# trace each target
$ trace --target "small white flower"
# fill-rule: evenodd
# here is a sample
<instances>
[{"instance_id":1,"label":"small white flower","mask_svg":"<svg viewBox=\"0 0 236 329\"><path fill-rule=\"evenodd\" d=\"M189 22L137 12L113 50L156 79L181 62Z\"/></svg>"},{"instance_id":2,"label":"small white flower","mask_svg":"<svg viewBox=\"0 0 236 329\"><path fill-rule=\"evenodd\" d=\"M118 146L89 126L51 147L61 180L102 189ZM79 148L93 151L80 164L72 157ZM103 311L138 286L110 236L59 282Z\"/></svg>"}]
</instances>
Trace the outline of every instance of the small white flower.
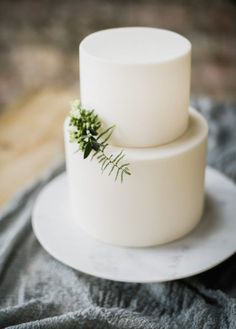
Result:
<instances>
[{"instance_id":1,"label":"small white flower","mask_svg":"<svg viewBox=\"0 0 236 329\"><path fill-rule=\"evenodd\" d=\"M71 109L74 110L75 108L75 110L80 108L80 101L77 99L71 102Z\"/></svg>"},{"instance_id":2,"label":"small white flower","mask_svg":"<svg viewBox=\"0 0 236 329\"><path fill-rule=\"evenodd\" d=\"M71 126L70 129L71 134L73 132L77 132L78 130L79 129L75 126Z\"/></svg>"},{"instance_id":3,"label":"small white flower","mask_svg":"<svg viewBox=\"0 0 236 329\"><path fill-rule=\"evenodd\" d=\"M73 100L75 101L71 102L71 108L70 115L75 118L79 119L80 117L80 101L78 100Z\"/></svg>"}]
</instances>

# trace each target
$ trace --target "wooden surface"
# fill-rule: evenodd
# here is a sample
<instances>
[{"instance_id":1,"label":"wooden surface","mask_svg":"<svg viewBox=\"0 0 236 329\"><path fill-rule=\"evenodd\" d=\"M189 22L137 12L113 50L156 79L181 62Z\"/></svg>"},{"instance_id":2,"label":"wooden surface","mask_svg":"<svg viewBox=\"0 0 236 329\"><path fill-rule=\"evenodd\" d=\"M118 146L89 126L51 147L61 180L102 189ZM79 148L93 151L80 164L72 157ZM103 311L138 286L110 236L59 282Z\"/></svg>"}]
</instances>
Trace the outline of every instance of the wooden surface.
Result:
<instances>
[{"instance_id":1,"label":"wooden surface","mask_svg":"<svg viewBox=\"0 0 236 329\"><path fill-rule=\"evenodd\" d=\"M47 89L24 98L5 111L0 116L0 208L20 189L26 186L31 182L38 177L51 166L52 166L64 156L63 137L63 121L69 109L69 102L75 97L76 93L71 90L53 90Z\"/></svg>"}]
</instances>

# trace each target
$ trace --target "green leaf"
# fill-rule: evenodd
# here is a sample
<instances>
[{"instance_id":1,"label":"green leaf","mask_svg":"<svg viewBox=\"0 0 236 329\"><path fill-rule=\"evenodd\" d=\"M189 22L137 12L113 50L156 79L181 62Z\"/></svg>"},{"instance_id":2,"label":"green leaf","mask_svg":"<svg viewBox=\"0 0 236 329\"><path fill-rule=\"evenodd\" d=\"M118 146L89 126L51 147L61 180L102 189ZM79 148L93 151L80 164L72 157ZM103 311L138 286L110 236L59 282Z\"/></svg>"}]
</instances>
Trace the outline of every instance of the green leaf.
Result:
<instances>
[{"instance_id":1,"label":"green leaf","mask_svg":"<svg viewBox=\"0 0 236 329\"><path fill-rule=\"evenodd\" d=\"M103 171L105 171L107 167L111 164L111 162L107 162L103 169Z\"/></svg>"},{"instance_id":2,"label":"green leaf","mask_svg":"<svg viewBox=\"0 0 236 329\"><path fill-rule=\"evenodd\" d=\"M119 168L118 168L116 173L115 180L116 182L118 177L119 176L120 170Z\"/></svg>"},{"instance_id":3,"label":"green leaf","mask_svg":"<svg viewBox=\"0 0 236 329\"><path fill-rule=\"evenodd\" d=\"M128 169L128 167L126 171L125 169L124 171L127 175L131 175L131 173Z\"/></svg>"},{"instance_id":4,"label":"green leaf","mask_svg":"<svg viewBox=\"0 0 236 329\"><path fill-rule=\"evenodd\" d=\"M125 172L123 170L121 173L121 183L123 183L123 177Z\"/></svg>"},{"instance_id":5,"label":"green leaf","mask_svg":"<svg viewBox=\"0 0 236 329\"><path fill-rule=\"evenodd\" d=\"M110 133L108 133L107 137L104 139L102 143L106 143L110 138L113 132L113 130L111 130Z\"/></svg>"},{"instance_id":6,"label":"green leaf","mask_svg":"<svg viewBox=\"0 0 236 329\"><path fill-rule=\"evenodd\" d=\"M103 157L100 158L98 162L100 163L104 161L103 160L106 158L103 154Z\"/></svg>"},{"instance_id":7,"label":"green leaf","mask_svg":"<svg viewBox=\"0 0 236 329\"><path fill-rule=\"evenodd\" d=\"M86 159L89 155L92 150L92 146L90 142L88 142L85 147L84 152L84 159Z\"/></svg>"},{"instance_id":8,"label":"green leaf","mask_svg":"<svg viewBox=\"0 0 236 329\"><path fill-rule=\"evenodd\" d=\"M98 151L100 149L100 145L97 141L91 140L92 148L96 151Z\"/></svg>"},{"instance_id":9,"label":"green leaf","mask_svg":"<svg viewBox=\"0 0 236 329\"><path fill-rule=\"evenodd\" d=\"M97 156L98 161L101 157L105 156L103 154L103 153L99 152L101 153Z\"/></svg>"},{"instance_id":10,"label":"green leaf","mask_svg":"<svg viewBox=\"0 0 236 329\"><path fill-rule=\"evenodd\" d=\"M122 153L116 160L115 163L117 166L121 160L126 156Z\"/></svg>"},{"instance_id":11,"label":"green leaf","mask_svg":"<svg viewBox=\"0 0 236 329\"><path fill-rule=\"evenodd\" d=\"M110 127L103 132L98 135L97 139L99 139L103 136L106 135L110 130L111 132L111 134L114 128L114 126L112 126Z\"/></svg>"},{"instance_id":12,"label":"green leaf","mask_svg":"<svg viewBox=\"0 0 236 329\"><path fill-rule=\"evenodd\" d=\"M131 164L127 163L126 163L120 166L121 170L122 169L124 168L125 170L125 166L126 167Z\"/></svg>"},{"instance_id":13,"label":"green leaf","mask_svg":"<svg viewBox=\"0 0 236 329\"><path fill-rule=\"evenodd\" d=\"M102 149L103 152L106 148L107 148L108 144L105 144L101 143L100 145Z\"/></svg>"},{"instance_id":14,"label":"green leaf","mask_svg":"<svg viewBox=\"0 0 236 329\"><path fill-rule=\"evenodd\" d=\"M97 135L97 131L95 129L91 128L89 128L89 130L91 134L96 136Z\"/></svg>"},{"instance_id":15,"label":"green leaf","mask_svg":"<svg viewBox=\"0 0 236 329\"><path fill-rule=\"evenodd\" d=\"M106 158L105 158L102 163L101 168L103 172L104 170L105 165L106 167L107 161L109 165L109 160Z\"/></svg>"},{"instance_id":16,"label":"green leaf","mask_svg":"<svg viewBox=\"0 0 236 329\"><path fill-rule=\"evenodd\" d=\"M113 171L115 168L115 166L113 165L108 175L110 176Z\"/></svg>"},{"instance_id":17,"label":"green leaf","mask_svg":"<svg viewBox=\"0 0 236 329\"><path fill-rule=\"evenodd\" d=\"M120 153L116 155L115 159L114 157L113 163L117 162L116 161L120 156L121 155L123 154L123 151L120 151Z\"/></svg>"},{"instance_id":18,"label":"green leaf","mask_svg":"<svg viewBox=\"0 0 236 329\"><path fill-rule=\"evenodd\" d=\"M99 150L95 152L94 152L91 158L92 161L93 159L93 158L97 156L98 153L99 155L100 150Z\"/></svg>"}]
</instances>

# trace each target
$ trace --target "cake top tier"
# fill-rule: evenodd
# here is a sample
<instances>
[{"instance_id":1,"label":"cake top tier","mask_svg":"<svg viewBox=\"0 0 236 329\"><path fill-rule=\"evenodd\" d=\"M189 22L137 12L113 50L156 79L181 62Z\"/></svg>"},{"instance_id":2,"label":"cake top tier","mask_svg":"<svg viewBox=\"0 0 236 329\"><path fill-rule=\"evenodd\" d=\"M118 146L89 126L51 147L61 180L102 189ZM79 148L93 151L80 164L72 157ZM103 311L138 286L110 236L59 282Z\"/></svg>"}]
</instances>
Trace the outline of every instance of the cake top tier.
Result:
<instances>
[{"instance_id":1,"label":"cake top tier","mask_svg":"<svg viewBox=\"0 0 236 329\"><path fill-rule=\"evenodd\" d=\"M94 110L100 117L106 126L115 126L110 142L121 147L150 147L168 143L182 135L187 128L189 113L190 74L191 58L191 44L187 39L171 31L142 27L128 27L99 31L88 36L80 43L80 96L82 107L89 110Z\"/></svg>"},{"instance_id":2,"label":"cake top tier","mask_svg":"<svg viewBox=\"0 0 236 329\"><path fill-rule=\"evenodd\" d=\"M174 32L160 29L145 27L129 27L125 28L120 28L105 30L93 33L84 39L81 44L81 49L89 55L94 57L98 60L126 64L144 64L153 63L171 60L183 55L190 51L191 45L187 39L180 35Z\"/></svg>"}]
</instances>

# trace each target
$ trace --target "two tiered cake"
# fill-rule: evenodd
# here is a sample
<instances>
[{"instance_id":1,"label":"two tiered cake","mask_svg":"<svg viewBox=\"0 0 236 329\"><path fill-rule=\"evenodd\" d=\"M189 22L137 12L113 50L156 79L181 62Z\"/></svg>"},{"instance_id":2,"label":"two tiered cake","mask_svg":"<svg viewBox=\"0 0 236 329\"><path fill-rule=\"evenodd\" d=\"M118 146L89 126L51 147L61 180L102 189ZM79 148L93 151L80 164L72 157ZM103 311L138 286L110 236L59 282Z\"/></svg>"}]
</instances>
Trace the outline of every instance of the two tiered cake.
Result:
<instances>
[{"instance_id":1,"label":"two tiered cake","mask_svg":"<svg viewBox=\"0 0 236 329\"><path fill-rule=\"evenodd\" d=\"M189 107L190 74L191 68L191 44L187 39L173 32L152 28L135 27L105 30L91 34L80 43L80 99L82 108L95 111L105 127L115 126L107 150L111 154L119 154L121 149L125 155L124 163L128 162L131 175L127 176L122 183L101 171L96 160L85 159L75 143L71 143L69 135L69 118L65 123L66 159L71 219L75 221L88 233L96 238L108 243L124 246L148 246L165 243L181 237L191 231L200 220L204 202L204 179L207 138L207 124L201 115Z\"/></svg>"}]
</instances>

